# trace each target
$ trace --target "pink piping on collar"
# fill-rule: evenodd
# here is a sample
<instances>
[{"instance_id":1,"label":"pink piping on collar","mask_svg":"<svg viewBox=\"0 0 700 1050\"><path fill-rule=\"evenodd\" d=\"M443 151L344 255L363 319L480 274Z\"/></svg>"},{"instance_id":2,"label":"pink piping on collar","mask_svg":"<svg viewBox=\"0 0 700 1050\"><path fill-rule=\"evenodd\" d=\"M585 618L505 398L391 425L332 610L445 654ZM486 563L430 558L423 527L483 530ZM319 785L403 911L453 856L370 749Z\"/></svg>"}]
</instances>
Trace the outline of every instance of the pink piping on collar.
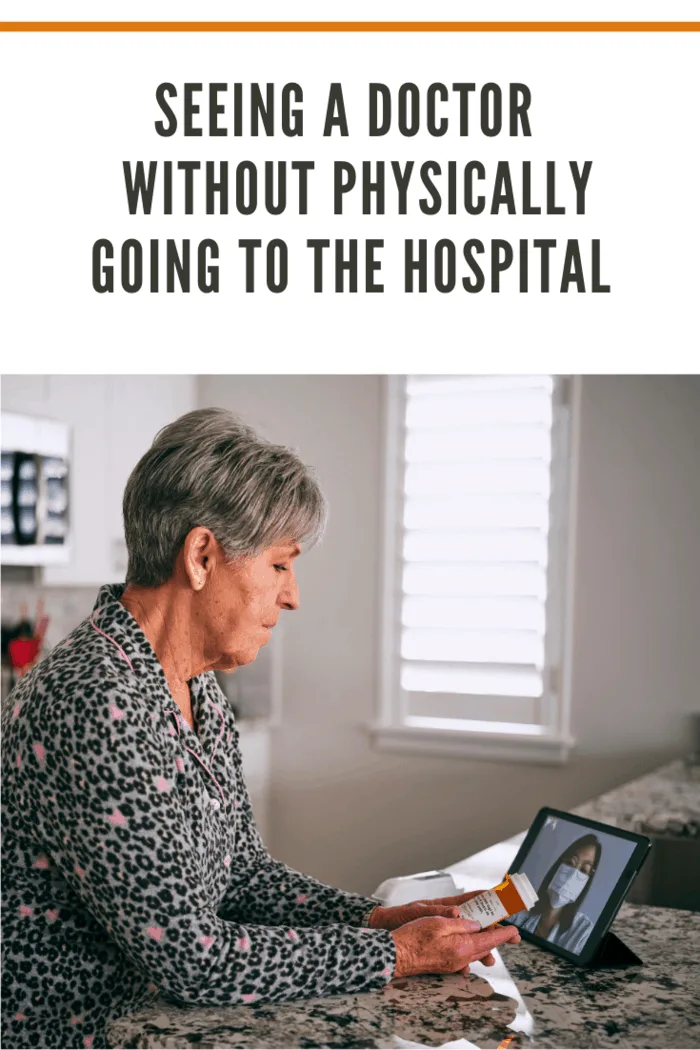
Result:
<instances>
[{"instance_id":1,"label":"pink piping on collar","mask_svg":"<svg viewBox=\"0 0 700 1050\"><path fill-rule=\"evenodd\" d=\"M221 796L223 805L226 805L226 799L223 790L214 776L199 756L190 748L186 745L183 744L184 748L198 761L213 780Z\"/></svg>"},{"instance_id":2,"label":"pink piping on collar","mask_svg":"<svg viewBox=\"0 0 700 1050\"><path fill-rule=\"evenodd\" d=\"M198 761L209 775L215 784L221 796L223 804L226 805L226 799L223 791L221 787L211 771L197 754L196 752L183 743L183 747ZM224 725L224 717L219 708L214 705L222 720L222 728L212 754L212 760L214 755L222 734ZM181 737L181 728L180 724L182 716L175 715L175 712L171 712L171 716L174 718L178 733L178 737Z\"/></svg>"},{"instance_id":3,"label":"pink piping on collar","mask_svg":"<svg viewBox=\"0 0 700 1050\"><path fill-rule=\"evenodd\" d=\"M92 616L90 616L90 622L96 631L104 636L110 642L118 648L133 673L133 664L118 642L109 634L96 624ZM212 772L192 749L187 747L186 742L183 746L199 763L205 769L216 785L216 789L221 797L221 801L226 805L226 795L221 790L221 786ZM212 754L212 759L216 753L224 728L225 721L224 714L216 707L215 703L211 701L214 709L221 720L221 727ZM172 713L177 729L177 736L181 735L181 730L179 730L179 720L173 711Z\"/></svg>"},{"instance_id":4,"label":"pink piping on collar","mask_svg":"<svg viewBox=\"0 0 700 1050\"><path fill-rule=\"evenodd\" d=\"M133 673L135 673L132 663L123 649L115 640L95 624L93 616L90 616L90 623L98 633L102 635L115 645L130 668ZM226 804L226 800L223 790L214 776L199 756L190 748L185 745L183 745L203 767L215 783L221 797L224 805ZM221 729L212 754L213 758L224 730L225 720L223 714L216 704L213 705L222 719ZM181 734L179 720L173 712L172 714L176 722L179 737Z\"/></svg>"},{"instance_id":5,"label":"pink piping on collar","mask_svg":"<svg viewBox=\"0 0 700 1050\"><path fill-rule=\"evenodd\" d=\"M115 639L113 638L100 628L97 625L94 621L93 615L90 618L90 623L98 633L102 635L114 644L117 648L133 673L135 673L133 666L129 658L121 646L117 643Z\"/></svg>"}]
</instances>

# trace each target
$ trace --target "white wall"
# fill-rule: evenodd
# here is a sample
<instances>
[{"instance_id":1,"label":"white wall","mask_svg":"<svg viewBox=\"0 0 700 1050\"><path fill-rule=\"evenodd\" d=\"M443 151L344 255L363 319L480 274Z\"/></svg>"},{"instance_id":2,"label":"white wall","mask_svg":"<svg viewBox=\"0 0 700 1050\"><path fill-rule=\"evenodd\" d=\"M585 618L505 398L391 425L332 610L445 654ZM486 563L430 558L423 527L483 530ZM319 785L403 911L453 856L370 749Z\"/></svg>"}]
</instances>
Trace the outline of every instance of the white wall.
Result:
<instances>
[{"instance_id":1,"label":"white wall","mask_svg":"<svg viewBox=\"0 0 700 1050\"><path fill-rule=\"evenodd\" d=\"M687 726L681 716L685 712L700 712L700 691L697 656L700 635L700 380L696 377L645 377L588 377L583 384L583 424L578 538L573 702L576 733L586 754L608 755L619 753L623 763L648 747L683 749Z\"/></svg>"},{"instance_id":2,"label":"white wall","mask_svg":"<svg viewBox=\"0 0 700 1050\"><path fill-rule=\"evenodd\" d=\"M385 876L447 864L523 828L543 803L566 808L643 772L684 748L685 712L699 709L695 652L700 634L700 563L695 542L700 513L700 381L675 377L587 377L582 380L581 450L573 666L573 729L579 745L567 766L553 768L383 754L372 749L363 727L373 719L376 691L377 598L380 549L380 494L382 379L375 376L213 376L199 379L199 404L224 404L274 440L295 446L319 470L332 510L324 543L299 562L301 609L285 617L283 723L274 735L270 847L278 857L331 883L367 893Z\"/></svg>"}]
</instances>

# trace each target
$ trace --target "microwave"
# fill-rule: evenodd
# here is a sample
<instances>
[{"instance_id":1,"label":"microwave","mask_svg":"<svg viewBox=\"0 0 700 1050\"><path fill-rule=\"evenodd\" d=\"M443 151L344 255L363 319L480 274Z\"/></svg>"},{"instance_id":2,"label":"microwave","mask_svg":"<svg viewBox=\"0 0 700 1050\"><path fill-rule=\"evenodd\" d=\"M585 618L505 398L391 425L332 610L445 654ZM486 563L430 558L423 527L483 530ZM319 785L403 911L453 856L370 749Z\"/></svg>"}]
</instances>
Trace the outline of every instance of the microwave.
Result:
<instances>
[{"instance_id":1,"label":"microwave","mask_svg":"<svg viewBox=\"0 0 700 1050\"><path fill-rule=\"evenodd\" d=\"M0 508L1 532L0 560L3 565L21 565L32 566L67 563L70 556L70 510L69 503L70 429L65 423L43 418L3 412L0 416Z\"/></svg>"}]
</instances>

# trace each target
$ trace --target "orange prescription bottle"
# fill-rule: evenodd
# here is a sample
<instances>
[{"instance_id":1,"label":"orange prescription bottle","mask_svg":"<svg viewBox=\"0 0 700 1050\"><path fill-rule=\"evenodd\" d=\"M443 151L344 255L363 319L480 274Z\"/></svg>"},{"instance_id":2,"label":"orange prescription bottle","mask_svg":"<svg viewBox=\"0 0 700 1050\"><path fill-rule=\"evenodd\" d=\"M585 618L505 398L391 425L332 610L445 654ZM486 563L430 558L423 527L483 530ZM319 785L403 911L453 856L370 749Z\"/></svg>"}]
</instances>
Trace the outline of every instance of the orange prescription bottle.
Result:
<instances>
[{"instance_id":1,"label":"orange prescription bottle","mask_svg":"<svg viewBox=\"0 0 700 1050\"><path fill-rule=\"evenodd\" d=\"M487 890L466 902L460 908L460 914L462 918L480 922L483 929L524 910L530 910L539 898L525 873L506 874L504 881L492 889Z\"/></svg>"}]
</instances>

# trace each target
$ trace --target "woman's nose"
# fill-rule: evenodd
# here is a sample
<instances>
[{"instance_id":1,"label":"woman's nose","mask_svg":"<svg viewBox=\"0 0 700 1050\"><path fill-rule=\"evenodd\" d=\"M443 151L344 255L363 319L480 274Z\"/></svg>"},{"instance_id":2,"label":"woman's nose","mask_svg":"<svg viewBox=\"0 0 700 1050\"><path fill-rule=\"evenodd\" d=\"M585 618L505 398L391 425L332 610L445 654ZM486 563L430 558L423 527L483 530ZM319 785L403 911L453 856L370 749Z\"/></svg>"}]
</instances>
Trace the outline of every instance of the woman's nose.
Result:
<instances>
[{"instance_id":1,"label":"woman's nose","mask_svg":"<svg viewBox=\"0 0 700 1050\"><path fill-rule=\"evenodd\" d=\"M286 575L285 586L281 589L279 597L279 604L284 608L290 610L296 610L299 606L299 590L295 575L292 571Z\"/></svg>"}]
</instances>

